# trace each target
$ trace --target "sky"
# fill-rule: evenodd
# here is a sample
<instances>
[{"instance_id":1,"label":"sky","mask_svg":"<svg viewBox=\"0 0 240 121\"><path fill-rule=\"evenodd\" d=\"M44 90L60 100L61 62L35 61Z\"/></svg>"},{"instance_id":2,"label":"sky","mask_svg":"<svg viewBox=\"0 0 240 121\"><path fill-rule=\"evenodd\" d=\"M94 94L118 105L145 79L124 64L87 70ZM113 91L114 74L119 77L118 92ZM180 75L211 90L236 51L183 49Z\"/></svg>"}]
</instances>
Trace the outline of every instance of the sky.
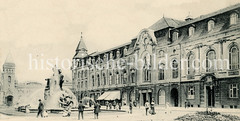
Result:
<instances>
[{"instance_id":1,"label":"sky","mask_svg":"<svg viewBox=\"0 0 240 121\"><path fill-rule=\"evenodd\" d=\"M184 20L189 13L195 18L201 15L207 14L226 7L240 2L240 0L130 0L50 0L0 0L0 64L4 64L6 57L10 52L16 65L16 75L18 82L33 81L45 83L45 78L49 78L53 73L49 65L47 65L47 60L52 59L58 59L59 65L63 64L63 74L71 78L71 73L70 69L66 69L69 65L75 52L76 48L81 36L81 32L83 32L83 37L89 53L96 51L102 51L131 41L132 38L138 35L141 30L150 26L160 19L164 16L181 20ZM55 60L48 61L53 65L55 65Z\"/></svg>"}]
</instances>

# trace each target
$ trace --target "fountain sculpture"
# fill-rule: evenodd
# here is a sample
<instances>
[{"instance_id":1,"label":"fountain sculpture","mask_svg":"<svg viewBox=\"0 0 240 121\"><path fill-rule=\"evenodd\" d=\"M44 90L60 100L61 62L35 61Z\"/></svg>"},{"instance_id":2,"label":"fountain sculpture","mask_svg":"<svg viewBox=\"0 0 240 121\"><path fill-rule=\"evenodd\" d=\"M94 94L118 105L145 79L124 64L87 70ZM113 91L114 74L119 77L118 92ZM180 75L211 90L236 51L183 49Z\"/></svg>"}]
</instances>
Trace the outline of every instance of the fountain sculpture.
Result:
<instances>
[{"instance_id":1,"label":"fountain sculpture","mask_svg":"<svg viewBox=\"0 0 240 121\"><path fill-rule=\"evenodd\" d=\"M69 102L73 102L72 108L73 107L77 107L78 103L76 98L75 96L70 89L62 87L61 85L63 82L63 75L61 74L61 70L56 68L56 65L53 69L53 73L52 77L45 79L47 82L45 89L41 89L37 90L30 95L30 99L28 98L26 98L21 101L22 103L22 105L30 105L31 108L36 109L38 105L38 100L41 99L42 99L44 104L44 108L47 110L58 109L63 109L67 107Z\"/></svg>"}]
</instances>

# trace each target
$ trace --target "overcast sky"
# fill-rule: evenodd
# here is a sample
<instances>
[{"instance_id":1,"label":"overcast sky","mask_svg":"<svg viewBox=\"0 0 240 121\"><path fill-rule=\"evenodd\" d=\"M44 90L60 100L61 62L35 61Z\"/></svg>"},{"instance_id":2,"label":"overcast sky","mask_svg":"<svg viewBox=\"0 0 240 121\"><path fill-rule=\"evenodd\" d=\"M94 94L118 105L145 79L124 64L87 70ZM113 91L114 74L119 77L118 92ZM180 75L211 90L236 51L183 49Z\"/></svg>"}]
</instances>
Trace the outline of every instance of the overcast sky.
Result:
<instances>
[{"instance_id":1,"label":"overcast sky","mask_svg":"<svg viewBox=\"0 0 240 121\"><path fill-rule=\"evenodd\" d=\"M80 33L83 32L83 37L89 53L96 51L101 51L128 42L141 31L141 29L148 27L164 16L181 20L185 19L189 12L194 18L204 14L206 14L239 2L239 0L0 0L0 64L2 65L4 62L8 53L11 52L12 55L16 64L16 74L18 82L30 81L28 80L42 82L52 74L52 70L46 70L46 59L52 59L59 58L59 60L66 59L71 59L75 53L76 47L80 38ZM33 69L30 69L30 59L29 54L32 54L32 59L37 59L38 61L39 69L35 70L35 63L32 62ZM71 78L71 70L63 70L64 74ZM44 69L40 69L41 61L42 59L44 63L43 65ZM68 65L66 60L64 62L66 67Z\"/></svg>"}]
</instances>

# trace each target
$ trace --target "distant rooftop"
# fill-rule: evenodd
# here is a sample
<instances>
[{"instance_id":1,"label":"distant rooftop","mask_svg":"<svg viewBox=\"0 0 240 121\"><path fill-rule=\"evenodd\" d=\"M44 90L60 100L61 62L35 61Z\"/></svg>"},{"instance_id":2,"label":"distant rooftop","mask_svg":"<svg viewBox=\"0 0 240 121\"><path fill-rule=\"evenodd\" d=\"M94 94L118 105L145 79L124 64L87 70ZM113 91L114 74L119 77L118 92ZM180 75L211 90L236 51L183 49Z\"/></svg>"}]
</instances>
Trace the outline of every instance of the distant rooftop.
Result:
<instances>
[{"instance_id":1,"label":"distant rooftop","mask_svg":"<svg viewBox=\"0 0 240 121\"><path fill-rule=\"evenodd\" d=\"M153 30L156 31L170 27L176 27L180 24L184 22L182 21L170 18L162 17L164 18L162 18L155 23L149 27L148 28Z\"/></svg>"}]
</instances>

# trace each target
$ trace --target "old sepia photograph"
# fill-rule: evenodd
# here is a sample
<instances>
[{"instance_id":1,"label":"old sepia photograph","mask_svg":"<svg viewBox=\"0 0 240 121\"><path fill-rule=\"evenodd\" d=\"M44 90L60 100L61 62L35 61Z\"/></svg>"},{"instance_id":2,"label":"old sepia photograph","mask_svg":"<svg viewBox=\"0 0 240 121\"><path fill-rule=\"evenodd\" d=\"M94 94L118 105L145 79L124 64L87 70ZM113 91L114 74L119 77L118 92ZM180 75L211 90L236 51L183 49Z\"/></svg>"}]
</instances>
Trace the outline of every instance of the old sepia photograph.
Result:
<instances>
[{"instance_id":1,"label":"old sepia photograph","mask_svg":"<svg viewBox=\"0 0 240 121\"><path fill-rule=\"evenodd\" d=\"M76 121L80 120L89 121L240 121L240 0L0 0L0 121Z\"/></svg>"}]
</instances>

